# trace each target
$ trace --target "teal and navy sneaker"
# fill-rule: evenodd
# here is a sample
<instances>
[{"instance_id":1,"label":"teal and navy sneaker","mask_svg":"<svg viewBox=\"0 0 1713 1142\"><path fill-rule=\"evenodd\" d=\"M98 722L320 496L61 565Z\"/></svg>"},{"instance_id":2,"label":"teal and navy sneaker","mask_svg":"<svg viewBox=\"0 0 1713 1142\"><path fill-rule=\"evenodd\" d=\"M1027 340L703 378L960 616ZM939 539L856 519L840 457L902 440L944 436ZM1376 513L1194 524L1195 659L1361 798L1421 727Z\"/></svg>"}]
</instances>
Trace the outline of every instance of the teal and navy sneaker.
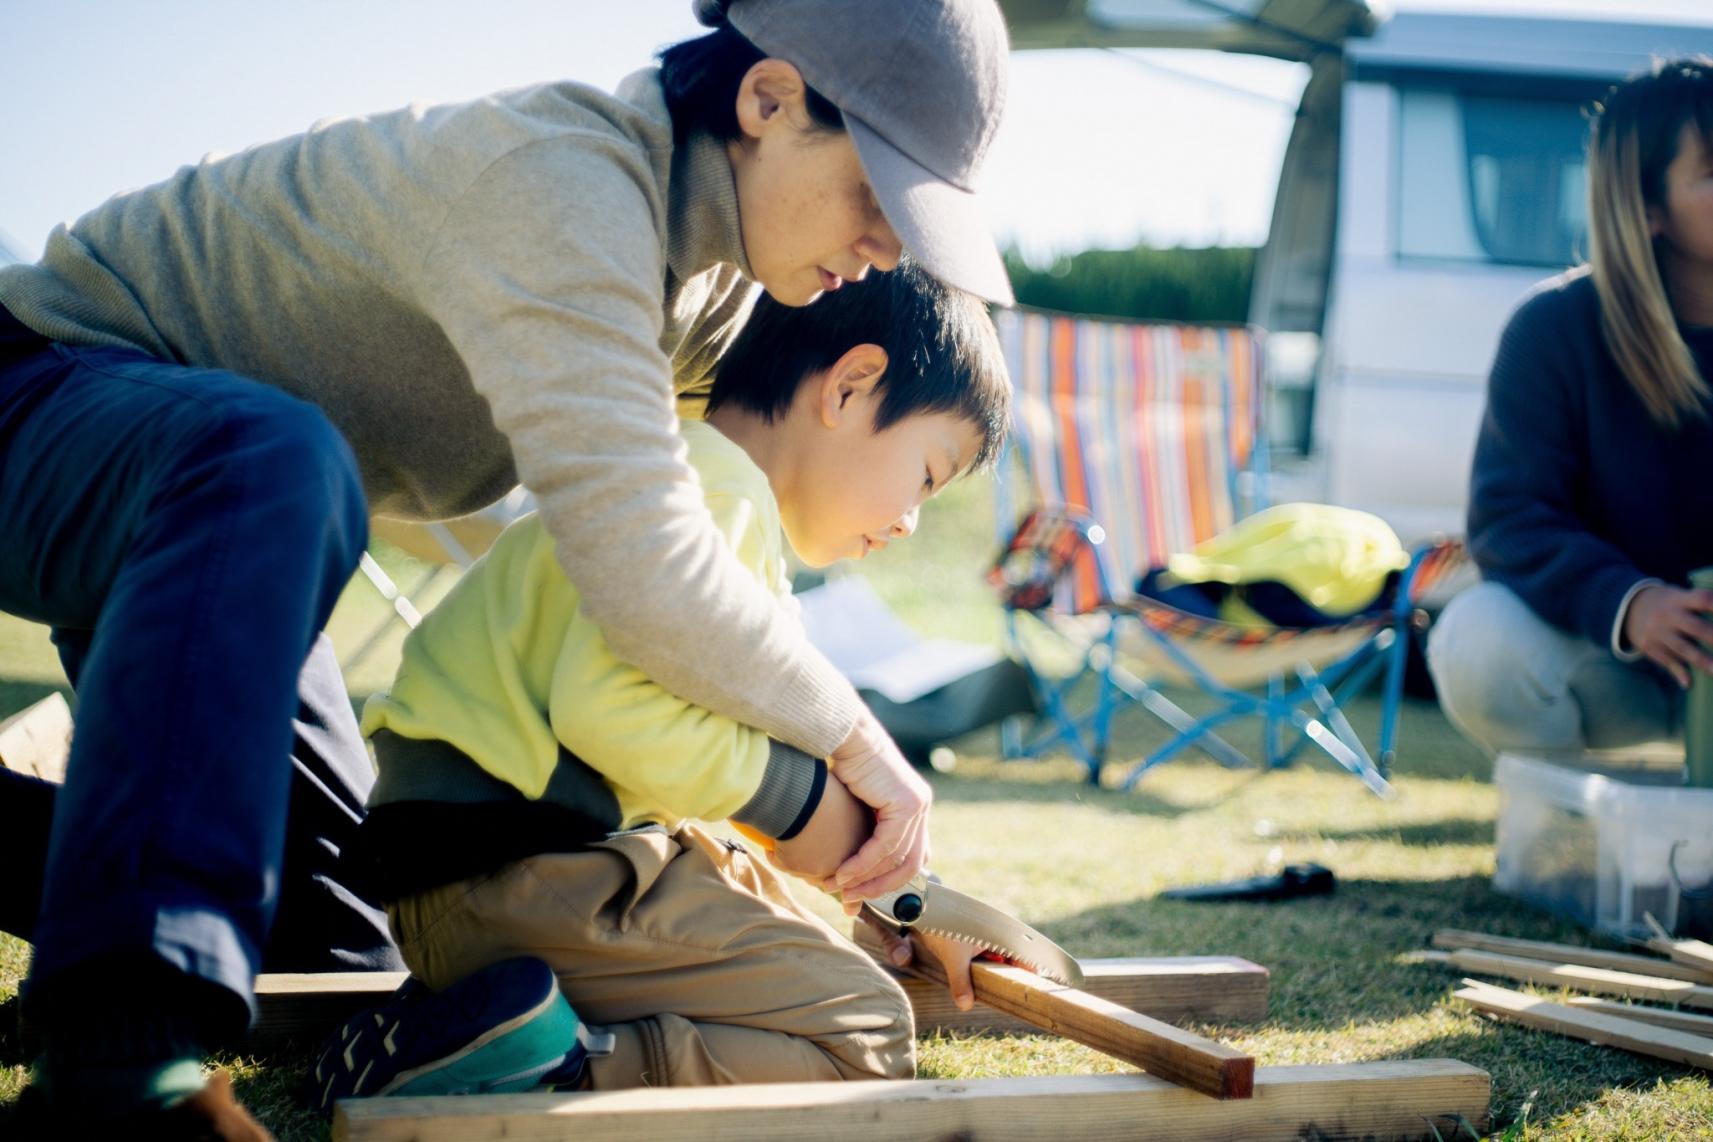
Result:
<instances>
[{"instance_id":1,"label":"teal and navy sneaker","mask_svg":"<svg viewBox=\"0 0 1713 1142\"><path fill-rule=\"evenodd\" d=\"M343 1098L388 1095L438 1095L524 1091L547 1083L570 1085L580 1078L587 1052L578 1019L559 990L553 970L543 961L533 957L519 957L497 962L436 993L411 977L385 1004L350 1018L319 1052L304 1084L305 1100L322 1113L331 1114L335 1102Z\"/></svg>"}]
</instances>

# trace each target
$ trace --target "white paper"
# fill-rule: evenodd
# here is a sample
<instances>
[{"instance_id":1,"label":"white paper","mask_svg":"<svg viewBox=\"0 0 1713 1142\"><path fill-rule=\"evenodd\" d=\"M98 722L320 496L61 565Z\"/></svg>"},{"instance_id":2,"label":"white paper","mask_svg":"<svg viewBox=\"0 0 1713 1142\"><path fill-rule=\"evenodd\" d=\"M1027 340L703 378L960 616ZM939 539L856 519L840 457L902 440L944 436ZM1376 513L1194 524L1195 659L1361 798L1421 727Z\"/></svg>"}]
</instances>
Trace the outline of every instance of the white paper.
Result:
<instances>
[{"instance_id":1,"label":"white paper","mask_svg":"<svg viewBox=\"0 0 1713 1142\"><path fill-rule=\"evenodd\" d=\"M803 623L811 642L858 688L874 690L895 703L905 704L1001 659L994 647L941 639L923 640L889 609L861 576L842 576L798 595Z\"/></svg>"}]
</instances>

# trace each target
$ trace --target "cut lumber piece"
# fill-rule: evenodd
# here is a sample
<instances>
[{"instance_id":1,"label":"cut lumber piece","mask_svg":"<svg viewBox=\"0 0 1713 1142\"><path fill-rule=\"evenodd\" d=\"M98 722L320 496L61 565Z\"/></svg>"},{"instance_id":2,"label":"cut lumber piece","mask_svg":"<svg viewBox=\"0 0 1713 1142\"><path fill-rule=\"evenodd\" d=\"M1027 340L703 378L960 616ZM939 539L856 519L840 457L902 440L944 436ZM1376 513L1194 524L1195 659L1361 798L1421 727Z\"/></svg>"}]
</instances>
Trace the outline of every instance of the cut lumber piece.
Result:
<instances>
[{"instance_id":1,"label":"cut lumber piece","mask_svg":"<svg viewBox=\"0 0 1713 1142\"><path fill-rule=\"evenodd\" d=\"M1082 961L1086 992L1167 1021L1250 1022L1266 1018L1269 988L1268 970L1236 956L1089 959ZM273 1054L294 1040L303 1046L313 1045L351 1014L383 1001L404 979L404 973L358 972L305 974L262 974L257 981L258 1019L244 1043L245 1051ZM900 974L900 981L912 1005L918 1031L977 1032L1032 1032L1037 1027L1006 1012L980 1004L969 1012L958 1012L942 984Z\"/></svg>"},{"instance_id":2,"label":"cut lumber piece","mask_svg":"<svg viewBox=\"0 0 1713 1142\"><path fill-rule=\"evenodd\" d=\"M1466 949L1514 955L1558 963L1596 967L1693 982L1713 982L1713 973L1656 957L1570 945L1529 940L1454 929L1436 931L1431 940L1433 947L1441 949Z\"/></svg>"},{"instance_id":3,"label":"cut lumber piece","mask_svg":"<svg viewBox=\"0 0 1713 1142\"><path fill-rule=\"evenodd\" d=\"M1582 996L1572 996L1569 1001L1572 1006L1636 1020L1704 1036L1713 1037L1713 1017L1668 1009Z\"/></svg>"},{"instance_id":4,"label":"cut lumber piece","mask_svg":"<svg viewBox=\"0 0 1713 1142\"><path fill-rule=\"evenodd\" d=\"M1713 1070L1713 1039L1622 1017L1556 1003L1509 989L1467 979L1466 986L1454 993L1454 998L1478 1010L1512 1022L1603 1045L1616 1046L1640 1054L1693 1066L1705 1070Z\"/></svg>"},{"instance_id":5,"label":"cut lumber piece","mask_svg":"<svg viewBox=\"0 0 1713 1142\"><path fill-rule=\"evenodd\" d=\"M1528 958L1463 949L1449 952L1421 952L1417 957L1423 962L1448 964L1462 971L1551 986L1699 1008L1713 1008L1713 988L1686 982L1605 969L1552 963Z\"/></svg>"},{"instance_id":6,"label":"cut lumber piece","mask_svg":"<svg viewBox=\"0 0 1713 1142\"><path fill-rule=\"evenodd\" d=\"M73 724L72 713L63 695L56 691L0 723L0 764L10 770L57 783L63 782L66 759L69 753Z\"/></svg>"},{"instance_id":7,"label":"cut lumber piece","mask_svg":"<svg viewBox=\"0 0 1713 1142\"><path fill-rule=\"evenodd\" d=\"M1257 1022L1267 1017L1271 975L1265 967L1235 956L1183 956L1079 959L1084 976L1082 990L1164 1021ZM1040 1028L998 1009L981 1003L968 1012L958 1011L943 985L895 968L889 961L879 937L869 925L859 920L852 925L851 939L897 978L911 1002L918 1031L1032 1033Z\"/></svg>"},{"instance_id":8,"label":"cut lumber piece","mask_svg":"<svg viewBox=\"0 0 1713 1142\"><path fill-rule=\"evenodd\" d=\"M1653 933L1653 937L1646 942L1648 947L1669 957L1676 963L1696 968L1706 976L1713 977L1713 945L1698 939L1678 938L1670 935L1651 913L1643 913L1643 919Z\"/></svg>"},{"instance_id":9,"label":"cut lumber piece","mask_svg":"<svg viewBox=\"0 0 1713 1142\"><path fill-rule=\"evenodd\" d=\"M762 1084L729 1087L663 1088L589 1093L357 1099L338 1103L332 1133L336 1142L471 1142L503 1138L511 1142L699 1142L714 1137L752 1142L839 1142L1052 1139L1125 1139L1137 1142L1296 1141L1304 1138L1408 1140L1455 1137L1460 1119L1485 1134L1490 1093L1488 1073L1455 1060L1435 1059L1337 1065L1266 1067L1257 1072L1254 1099L1219 1102L1146 1074L937 1081Z\"/></svg>"},{"instance_id":10,"label":"cut lumber piece","mask_svg":"<svg viewBox=\"0 0 1713 1142\"><path fill-rule=\"evenodd\" d=\"M256 979L257 1018L241 1045L244 1051L259 1054L273 1053L293 1042L305 1047L312 1047L352 1014L385 1001L407 978L406 972L340 972L336 973L262 973Z\"/></svg>"},{"instance_id":11,"label":"cut lumber piece","mask_svg":"<svg viewBox=\"0 0 1713 1142\"><path fill-rule=\"evenodd\" d=\"M1187 956L1087 959L1080 961L1084 974L1083 991L1166 1022L1246 1023L1266 1019L1270 991L1268 969L1239 957ZM913 1007L918 1031L1026 1033L1038 1030L1034 1025L996 1008L981 1003L967 1013L956 1009L943 985L895 971Z\"/></svg>"},{"instance_id":12,"label":"cut lumber piece","mask_svg":"<svg viewBox=\"0 0 1713 1142\"><path fill-rule=\"evenodd\" d=\"M1253 1096L1255 1059L1233 1048L1124 1007L1081 990L1054 983L1024 968L978 962L971 964L971 976L977 1001L1007 1012L1046 1031L1092 1047L1153 1074L1218 1099L1246 1099ZM938 963L924 956L907 970L943 986L946 978Z\"/></svg>"}]
</instances>

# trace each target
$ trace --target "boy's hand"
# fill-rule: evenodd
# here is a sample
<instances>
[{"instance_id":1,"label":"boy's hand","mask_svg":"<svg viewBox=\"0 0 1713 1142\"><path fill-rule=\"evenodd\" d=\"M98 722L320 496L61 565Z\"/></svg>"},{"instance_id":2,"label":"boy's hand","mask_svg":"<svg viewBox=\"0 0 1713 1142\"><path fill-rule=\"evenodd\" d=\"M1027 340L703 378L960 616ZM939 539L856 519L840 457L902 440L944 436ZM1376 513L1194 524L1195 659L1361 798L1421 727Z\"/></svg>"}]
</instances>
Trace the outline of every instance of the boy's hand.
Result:
<instances>
[{"instance_id":1,"label":"boy's hand","mask_svg":"<svg viewBox=\"0 0 1713 1142\"><path fill-rule=\"evenodd\" d=\"M837 777L829 773L819 802L800 832L791 839L776 842L770 855L771 862L781 870L820 886L868 837L873 827L873 818L866 806L856 799Z\"/></svg>"},{"instance_id":2,"label":"boy's hand","mask_svg":"<svg viewBox=\"0 0 1713 1142\"><path fill-rule=\"evenodd\" d=\"M901 934L873 918L871 913L865 910L860 915L878 934L884 946L887 959L899 968L907 968L916 955L927 952L939 963L945 974L948 990L955 1005L961 1011L971 1010L975 1000L969 963L983 951L979 945L970 941L958 940L918 931Z\"/></svg>"},{"instance_id":3,"label":"boy's hand","mask_svg":"<svg viewBox=\"0 0 1713 1142\"><path fill-rule=\"evenodd\" d=\"M931 790L902 754L870 710L864 707L854 730L829 759L829 766L849 791L875 811L873 834L822 886L829 891L841 892L848 905L902 887L926 866L929 854L927 816L932 798Z\"/></svg>"}]
</instances>

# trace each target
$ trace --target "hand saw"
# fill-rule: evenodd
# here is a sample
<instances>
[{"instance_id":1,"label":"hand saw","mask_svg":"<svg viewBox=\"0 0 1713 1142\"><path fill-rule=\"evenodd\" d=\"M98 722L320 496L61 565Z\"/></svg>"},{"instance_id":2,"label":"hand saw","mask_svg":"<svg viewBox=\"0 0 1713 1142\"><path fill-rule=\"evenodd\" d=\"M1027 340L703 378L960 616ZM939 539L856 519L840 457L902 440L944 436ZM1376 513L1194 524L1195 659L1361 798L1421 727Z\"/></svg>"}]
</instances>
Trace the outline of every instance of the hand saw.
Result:
<instances>
[{"instance_id":1,"label":"hand saw","mask_svg":"<svg viewBox=\"0 0 1713 1142\"><path fill-rule=\"evenodd\" d=\"M1077 961L1049 938L1014 917L975 898L919 875L901 888L868 901L864 904L884 922L955 939L968 940L1057 982L1076 988L1083 984L1083 974Z\"/></svg>"}]
</instances>

